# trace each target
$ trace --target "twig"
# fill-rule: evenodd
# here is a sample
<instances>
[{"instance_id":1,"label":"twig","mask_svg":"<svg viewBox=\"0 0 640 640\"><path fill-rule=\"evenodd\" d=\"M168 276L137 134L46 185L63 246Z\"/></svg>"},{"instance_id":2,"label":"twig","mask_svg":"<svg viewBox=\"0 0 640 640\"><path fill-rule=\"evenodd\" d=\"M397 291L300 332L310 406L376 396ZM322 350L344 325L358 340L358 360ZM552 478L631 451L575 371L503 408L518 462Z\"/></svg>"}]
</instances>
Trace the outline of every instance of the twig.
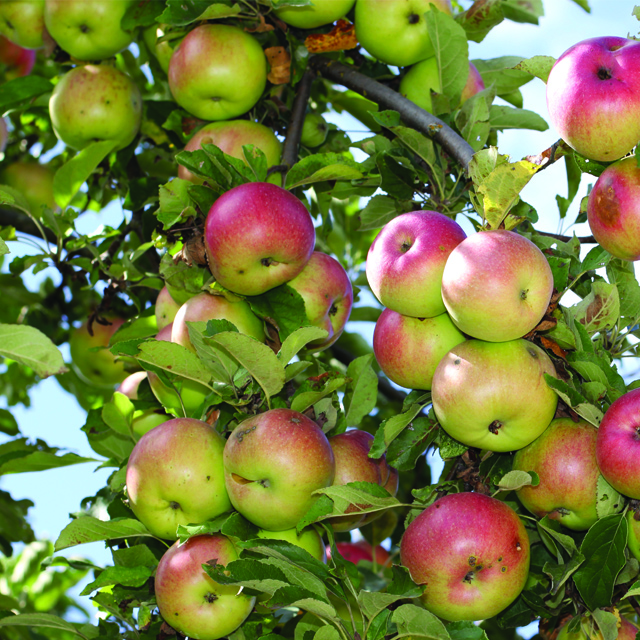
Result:
<instances>
[{"instance_id":1,"label":"twig","mask_svg":"<svg viewBox=\"0 0 640 640\"><path fill-rule=\"evenodd\" d=\"M538 234L544 236L553 238L564 242L568 242L572 240L574 236L567 236L559 234L555 234L550 232L537 231ZM582 244L598 244L597 240L592 236L585 236L583 237L577 237L578 241Z\"/></svg>"},{"instance_id":2,"label":"twig","mask_svg":"<svg viewBox=\"0 0 640 640\"><path fill-rule=\"evenodd\" d=\"M323 76L354 91L376 102L383 108L397 111L406 124L422 133L437 143L467 171L469 163L475 152L469 144L443 121L424 110L411 101L390 88L346 65L320 56L315 56L309 61L309 66L316 70Z\"/></svg>"},{"instance_id":3,"label":"twig","mask_svg":"<svg viewBox=\"0 0 640 640\"><path fill-rule=\"evenodd\" d=\"M0 226L12 226L19 232L39 238L42 238L42 233L36 224L24 213L14 210L3 208L0 211ZM43 229L46 240L52 244L56 245L58 240L56 234L44 226Z\"/></svg>"}]
</instances>

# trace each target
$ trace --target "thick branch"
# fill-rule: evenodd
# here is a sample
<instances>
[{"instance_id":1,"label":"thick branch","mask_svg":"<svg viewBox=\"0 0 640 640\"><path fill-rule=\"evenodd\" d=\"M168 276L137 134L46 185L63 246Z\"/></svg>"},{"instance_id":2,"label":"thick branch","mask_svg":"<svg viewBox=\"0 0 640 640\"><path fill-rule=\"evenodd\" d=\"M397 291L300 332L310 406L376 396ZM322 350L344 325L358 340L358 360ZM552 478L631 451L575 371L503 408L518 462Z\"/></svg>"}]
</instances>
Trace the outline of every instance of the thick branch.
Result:
<instances>
[{"instance_id":1,"label":"thick branch","mask_svg":"<svg viewBox=\"0 0 640 640\"><path fill-rule=\"evenodd\" d=\"M283 146L282 163L287 170L297 162L300 142L307 104L309 99L314 78L311 72L307 70L298 84L296 96L292 108L291 117L287 131L286 138Z\"/></svg>"},{"instance_id":2,"label":"thick branch","mask_svg":"<svg viewBox=\"0 0 640 640\"><path fill-rule=\"evenodd\" d=\"M346 65L320 56L315 56L309 62L310 66L316 70L323 76L333 81L359 93L365 97L376 102L383 108L397 111L407 125L419 131L437 143L466 170L474 152L473 148L460 136L441 120L419 107L411 101L390 88Z\"/></svg>"}]
</instances>

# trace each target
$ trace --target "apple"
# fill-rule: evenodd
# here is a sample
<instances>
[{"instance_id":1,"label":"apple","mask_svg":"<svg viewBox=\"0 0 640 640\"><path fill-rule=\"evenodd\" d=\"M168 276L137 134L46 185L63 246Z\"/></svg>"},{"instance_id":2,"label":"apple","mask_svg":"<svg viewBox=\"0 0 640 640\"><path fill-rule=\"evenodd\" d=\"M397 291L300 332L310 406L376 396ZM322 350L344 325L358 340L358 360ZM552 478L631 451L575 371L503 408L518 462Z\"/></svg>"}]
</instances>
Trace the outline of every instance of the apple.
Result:
<instances>
[{"instance_id":1,"label":"apple","mask_svg":"<svg viewBox=\"0 0 640 640\"><path fill-rule=\"evenodd\" d=\"M628 525L628 548L635 558L640 561L640 513L631 507L626 514Z\"/></svg>"},{"instance_id":2,"label":"apple","mask_svg":"<svg viewBox=\"0 0 640 640\"><path fill-rule=\"evenodd\" d=\"M597 242L616 258L631 261L640 260L640 206L638 202L640 198L640 174L635 157L629 157L618 161L608 166L598 178L589 195L587 209L589 226Z\"/></svg>"},{"instance_id":3,"label":"apple","mask_svg":"<svg viewBox=\"0 0 640 640\"><path fill-rule=\"evenodd\" d=\"M304 6L286 5L274 10L275 15L281 20L287 24L302 29L311 29L335 22L338 19L343 17L350 11L356 0L314 0L312 4Z\"/></svg>"},{"instance_id":4,"label":"apple","mask_svg":"<svg viewBox=\"0 0 640 640\"><path fill-rule=\"evenodd\" d=\"M234 118L250 110L261 97L266 85L267 75L267 60L260 44L253 36L237 27L223 24L203 24L190 31L174 52L170 61L168 73L169 87L176 102L191 114L204 120L226 120Z\"/></svg>"},{"instance_id":5,"label":"apple","mask_svg":"<svg viewBox=\"0 0 640 640\"><path fill-rule=\"evenodd\" d=\"M207 124L192 137L185 147L185 151L194 151L199 149L205 144L213 144L219 147L226 154L246 162L243 150L243 145L253 144L265 154L269 168L280 163L282 145L271 129L261 124L247 120L234 120ZM178 177L192 182L196 184L202 184L204 179L194 174L184 166L178 165ZM268 181L281 181L280 173L274 173Z\"/></svg>"},{"instance_id":6,"label":"apple","mask_svg":"<svg viewBox=\"0 0 640 640\"><path fill-rule=\"evenodd\" d=\"M288 409L278 408L250 417L238 424L229 437L224 452L225 481L232 504L243 516L259 527L272 531L280 531L294 527L318 498L313 492L332 484L335 472L335 461L331 447L325 435L318 425L304 414Z\"/></svg>"},{"instance_id":7,"label":"apple","mask_svg":"<svg viewBox=\"0 0 640 640\"><path fill-rule=\"evenodd\" d=\"M383 227L369 249L366 262L366 274L371 290L379 301L386 307L404 315L423 318L439 316L446 311L442 298L441 289L442 274L449 254L466 238L466 234L455 221L440 213L433 211L414 211L397 216Z\"/></svg>"},{"instance_id":8,"label":"apple","mask_svg":"<svg viewBox=\"0 0 640 640\"><path fill-rule=\"evenodd\" d=\"M158 294L155 304L155 314L158 330L161 330L173 322L178 311L181 305L172 298L168 289L165 285Z\"/></svg>"},{"instance_id":9,"label":"apple","mask_svg":"<svg viewBox=\"0 0 640 640\"><path fill-rule=\"evenodd\" d=\"M34 67L36 56L36 51L32 49L26 49L15 44L3 36L0 36L0 61L4 66L4 76L6 80L9 80L29 75Z\"/></svg>"},{"instance_id":10,"label":"apple","mask_svg":"<svg viewBox=\"0 0 640 640\"><path fill-rule=\"evenodd\" d=\"M349 318L353 303L353 288L347 273L338 261L325 253L314 251L309 260L300 273L286 284L292 288L303 298L307 319L312 325L326 330L329 334L326 338L313 341L307 345L307 349L314 351L326 349L340 337Z\"/></svg>"},{"instance_id":11,"label":"apple","mask_svg":"<svg viewBox=\"0 0 640 640\"><path fill-rule=\"evenodd\" d=\"M143 435L136 444L128 460L126 475L126 487L129 505L138 519L157 537L175 540L178 525L199 524L224 513L232 508L225 486L223 462L224 438L208 423L189 418L176 418L167 421Z\"/></svg>"},{"instance_id":12,"label":"apple","mask_svg":"<svg viewBox=\"0 0 640 640\"><path fill-rule=\"evenodd\" d=\"M135 410L133 414L132 427L133 434L136 440L152 429L169 420L170 416L160 410L150 409L144 410ZM120 393L133 401L138 400L138 389L140 384L147 379L147 372L143 371L138 371L127 376L117 388L115 393Z\"/></svg>"},{"instance_id":13,"label":"apple","mask_svg":"<svg viewBox=\"0 0 640 640\"><path fill-rule=\"evenodd\" d=\"M447 621L476 620L491 618L503 610L517 598L525 585L529 571L530 552L528 535L517 513L502 501L482 494L466 492L446 495L429 506L407 527L400 544L401 563L409 570L414 583L427 586L421 598L426 609Z\"/></svg>"},{"instance_id":14,"label":"apple","mask_svg":"<svg viewBox=\"0 0 640 640\"><path fill-rule=\"evenodd\" d=\"M451 0L397 0L393 2L386 0L357 0L355 7L355 17L356 35L361 45L373 56L384 63L396 66L409 66L434 55L434 48L429 36L424 15L433 8L452 15Z\"/></svg>"},{"instance_id":15,"label":"apple","mask_svg":"<svg viewBox=\"0 0 640 640\"><path fill-rule=\"evenodd\" d=\"M384 455L379 459L369 458L369 452L375 436L367 432L357 429L353 429L329 438L335 461L335 473L333 486L346 484L352 482L367 482L374 483L386 488L390 494L395 496L398 488L398 476L397 471L389 466ZM351 504L347 511L347 515L328 519L335 531L349 531L364 525L365 520L369 522L380 516L382 512L361 514L358 505Z\"/></svg>"},{"instance_id":16,"label":"apple","mask_svg":"<svg viewBox=\"0 0 640 640\"><path fill-rule=\"evenodd\" d=\"M102 324L96 321L92 322L90 334L87 321L77 328L71 328L69 343L72 362L79 376L87 383L99 387L108 388L120 383L126 378L128 374L122 361L117 359L108 349L109 342L114 333L125 321L120 318L107 319L108 324Z\"/></svg>"},{"instance_id":17,"label":"apple","mask_svg":"<svg viewBox=\"0 0 640 640\"><path fill-rule=\"evenodd\" d=\"M461 95L461 105L470 98L485 89L485 83L477 67L471 62L469 62L469 74Z\"/></svg>"},{"instance_id":18,"label":"apple","mask_svg":"<svg viewBox=\"0 0 640 640\"><path fill-rule=\"evenodd\" d=\"M4 36L17 45L29 49L36 49L43 46L44 16L45 0L1 0L0 5L0 34Z\"/></svg>"},{"instance_id":19,"label":"apple","mask_svg":"<svg viewBox=\"0 0 640 640\"><path fill-rule=\"evenodd\" d=\"M603 640L603 635L592 617L581 617L579 630L574 632L569 632L569 624L570 620L562 626L557 636L557 640ZM617 640L635 640L638 628L627 619L620 615L617 633Z\"/></svg>"},{"instance_id":20,"label":"apple","mask_svg":"<svg viewBox=\"0 0 640 640\"><path fill-rule=\"evenodd\" d=\"M376 322L373 337L373 349L377 362L386 376L397 385L410 389L431 390L434 373L438 364L448 351L467 339L454 324L446 313L430 318L416 318L403 315L386 308Z\"/></svg>"},{"instance_id":21,"label":"apple","mask_svg":"<svg viewBox=\"0 0 640 640\"><path fill-rule=\"evenodd\" d=\"M50 35L62 49L78 60L89 61L98 61L112 56L129 46L133 39L133 32L121 29L121 20L135 0L46 0L44 15L45 25Z\"/></svg>"},{"instance_id":22,"label":"apple","mask_svg":"<svg viewBox=\"0 0 640 640\"><path fill-rule=\"evenodd\" d=\"M298 546L302 548L319 561L326 562L326 558L325 547L322 538L313 527L307 527L298 535L296 528L289 529L281 531L270 531L263 529L259 530L257 537L261 539L268 539L285 541Z\"/></svg>"},{"instance_id":23,"label":"apple","mask_svg":"<svg viewBox=\"0 0 640 640\"><path fill-rule=\"evenodd\" d=\"M469 237L458 245L448 257L442 276L442 296L446 309L459 329L472 337L493 342L505 342L523 337L537 326L547 310L553 291L553 274L544 254L528 239L512 231L496 230L480 232Z\"/></svg>"},{"instance_id":24,"label":"apple","mask_svg":"<svg viewBox=\"0 0 640 640\"><path fill-rule=\"evenodd\" d=\"M608 162L618 160L629 152L640 140L640 121L637 116L640 105L640 74L636 71L640 65L640 42L620 37L607 36L584 40L572 46L557 59L548 77L546 88L547 104L551 123L566 143L582 155L593 160Z\"/></svg>"},{"instance_id":25,"label":"apple","mask_svg":"<svg viewBox=\"0 0 640 640\"><path fill-rule=\"evenodd\" d=\"M53 188L54 173L50 168L35 161L19 161L10 164L3 169L0 175L0 181L22 193L26 200L31 213L38 218L42 218L42 208L46 207L55 211L59 209L55 202Z\"/></svg>"},{"instance_id":26,"label":"apple","mask_svg":"<svg viewBox=\"0 0 640 640\"><path fill-rule=\"evenodd\" d=\"M518 498L528 511L541 518L547 515L570 529L579 531L586 530L597 521L597 482L600 475L595 456L597 429L585 421L574 422L569 418L560 418L552 421L546 430L533 442L516 452L513 462L513 470L533 471L539 476L539 484L535 486L526 486L517 491Z\"/></svg>"},{"instance_id":27,"label":"apple","mask_svg":"<svg viewBox=\"0 0 640 640\"><path fill-rule=\"evenodd\" d=\"M9 133L7 125L7 120L4 118L0 118L0 152L4 153L6 148L9 136Z\"/></svg>"},{"instance_id":28,"label":"apple","mask_svg":"<svg viewBox=\"0 0 640 640\"><path fill-rule=\"evenodd\" d=\"M49 109L54 131L59 139L74 149L82 149L95 141L110 140L116 143L115 150L123 149L135 139L140 126L142 114L142 99L139 89L130 77L113 67L106 65L87 65L75 67L64 75L55 87L49 102Z\"/></svg>"},{"instance_id":29,"label":"apple","mask_svg":"<svg viewBox=\"0 0 640 640\"><path fill-rule=\"evenodd\" d=\"M372 545L367 541L363 539L356 542L337 542L336 545L337 550L344 559L355 564L363 560L374 563L374 554L376 564L383 566L390 566L391 557L387 550L379 544L375 548L375 555ZM328 560L331 556L331 547L327 546L326 550Z\"/></svg>"},{"instance_id":30,"label":"apple","mask_svg":"<svg viewBox=\"0 0 640 640\"><path fill-rule=\"evenodd\" d=\"M177 44L177 42L170 43L167 39L161 42L157 41L165 35L166 25L159 25L155 24L143 30L143 38L149 50L152 54L157 59L160 66L165 73L168 73L170 61L174 51L173 45Z\"/></svg>"},{"instance_id":31,"label":"apple","mask_svg":"<svg viewBox=\"0 0 640 640\"><path fill-rule=\"evenodd\" d=\"M596 445L596 455L597 463L601 473L613 488L629 498L640 499L640 468L637 463L637 456L640 446L640 427L638 423L638 416L640 412L640 389L635 389L628 392L613 402L606 412L598 430Z\"/></svg>"},{"instance_id":32,"label":"apple","mask_svg":"<svg viewBox=\"0 0 640 640\"><path fill-rule=\"evenodd\" d=\"M216 200L208 213L205 224L204 241L211 271L215 278L224 287L240 295L259 295L296 277L310 259L315 243L315 231L311 216L300 200L287 190L269 183L253 182L234 187Z\"/></svg>"},{"instance_id":33,"label":"apple","mask_svg":"<svg viewBox=\"0 0 640 640\"><path fill-rule=\"evenodd\" d=\"M154 581L154 590L159 611L165 622L183 635L202 640L215 640L227 636L237 629L251 613L256 599L245 594L236 586L218 584L203 571L202 565L219 564L225 566L239 557L230 539L220 534L193 536L183 544L176 543L165 552L158 565Z\"/></svg>"},{"instance_id":34,"label":"apple","mask_svg":"<svg viewBox=\"0 0 640 640\"><path fill-rule=\"evenodd\" d=\"M451 436L467 446L498 452L505 452L520 449L532 442L548 427L554 416L558 399L556 394L546 383L544 374L556 375L552 361L542 349L528 341L521 339L507 342L494 343L477 340L468 340L451 349L439 363L434 374L432 386L433 408L441 427Z\"/></svg>"},{"instance_id":35,"label":"apple","mask_svg":"<svg viewBox=\"0 0 640 640\"><path fill-rule=\"evenodd\" d=\"M328 131L328 126L326 120L319 114L309 113L304 118L300 141L302 145L313 148L322 145L326 139Z\"/></svg>"}]
</instances>

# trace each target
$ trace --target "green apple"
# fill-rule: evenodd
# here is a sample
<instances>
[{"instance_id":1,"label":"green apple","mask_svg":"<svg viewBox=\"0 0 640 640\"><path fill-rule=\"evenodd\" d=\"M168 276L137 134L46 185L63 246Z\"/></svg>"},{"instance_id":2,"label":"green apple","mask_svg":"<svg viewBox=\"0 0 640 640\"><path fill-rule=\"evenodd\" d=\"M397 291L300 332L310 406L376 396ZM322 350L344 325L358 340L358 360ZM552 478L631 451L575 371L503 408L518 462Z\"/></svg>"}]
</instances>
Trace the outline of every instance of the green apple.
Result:
<instances>
[{"instance_id":1,"label":"green apple","mask_svg":"<svg viewBox=\"0 0 640 640\"><path fill-rule=\"evenodd\" d=\"M300 519L317 500L314 491L331 485L334 479L335 463L331 447L325 435L318 425L304 414L284 408L270 410L244 420L236 427L228 438L224 453L225 481L232 504L242 515L259 527L272 531L281 531L295 527Z\"/></svg>"},{"instance_id":2,"label":"green apple","mask_svg":"<svg viewBox=\"0 0 640 640\"><path fill-rule=\"evenodd\" d=\"M262 539L282 540L298 546L302 548L319 561L326 562L326 555L325 546L322 538L313 527L307 527L299 534L295 528L279 531L269 531L264 529L260 529L257 536Z\"/></svg>"},{"instance_id":3,"label":"green apple","mask_svg":"<svg viewBox=\"0 0 640 640\"><path fill-rule=\"evenodd\" d=\"M240 626L252 611L256 599L243 593L235 586L216 583L203 570L202 565L215 563L225 566L239 557L230 539L220 534L190 537L184 544L175 543L163 556L158 565L154 580L154 590L159 611L165 622L181 634L198 640L215 640L228 636Z\"/></svg>"},{"instance_id":4,"label":"green apple","mask_svg":"<svg viewBox=\"0 0 640 640\"><path fill-rule=\"evenodd\" d=\"M178 311L181 305L172 298L168 289L165 285L160 291L156 299L155 308L155 314L158 330L161 330L173 322Z\"/></svg>"},{"instance_id":5,"label":"green apple","mask_svg":"<svg viewBox=\"0 0 640 640\"><path fill-rule=\"evenodd\" d=\"M303 29L311 29L328 24L332 23L343 17L350 11L356 0L313 0L312 4L303 6L286 5L274 10L274 12L279 19L292 26Z\"/></svg>"},{"instance_id":6,"label":"green apple","mask_svg":"<svg viewBox=\"0 0 640 640\"><path fill-rule=\"evenodd\" d=\"M121 382L129 375L121 360L117 360L107 347L112 336L119 327L124 323L123 319L116 318L108 320L109 324L101 324L94 320L91 326L90 334L87 321L79 327L72 329L69 341L70 351L72 362L79 376L86 382L95 386L109 388Z\"/></svg>"},{"instance_id":7,"label":"green apple","mask_svg":"<svg viewBox=\"0 0 640 640\"><path fill-rule=\"evenodd\" d=\"M170 43L168 39L158 43L158 40L165 35L166 25L153 25L143 30L143 38L151 53L155 56L164 72L168 74L169 64L174 51L174 45L177 45L177 42Z\"/></svg>"},{"instance_id":8,"label":"green apple","mask_svg":"<svg viewBox=\"0 0 640 640\"><path fill-rule=\"evenodd\" d=\"M96 141L109 140L114 142L116 151L125 147L135 139L140 126L142 114L142 99L139 89L129 76L109 65L86 65L76 67L64 75L55 87L49 102L49 109L54 131L63 142L72 148L81 149Z\"/></svg>"},{"instance_id":9,"label":"green apple","mask_svg":"<svg viewBox=\"0 0 640 640\"><path fill-rule=\"evenodd\" d=\"M50 35L62 49L78 60L89 61L98 61L112 56L129 46L133 39L133 32L125 31L121 29L121 20L135 0L46 0L44 15L45 24Z\"/></svg>"},{"instance_id":10,"label":"green apple","mask_svg":"<svg viewBox=\"0 0 640 640\"><path fill-rule=\"evenodd\" d=\"M302 145L313 148L322 145L326 139L328 131L328 126L321 114L310 113L305 116L300 140Z\"/></svg>"},{"instance_id":11,"label":"green apple","mask_svg":"<svg viewBox=\"0 0 640 640\"><path fill-rule=\"evenodd\" d=\"M451 15L452 11L450 0L379 0L357 0L355 8L355 17L356 35L361 45L373 56L384 63L397 66L409 66L434 55L434 49L428 33L424 14L434 8Z\"/></svg>"},{"instance_id":12,"label":"green apple","mask_svg":"<svg viewBox=\"0 0 640 640\"><path fill-rule=\"evenodd\" d=\"M556 393L546 383L544 374L556 375L554 366L548 355L540 348L527 340L519 339L507 342L486 342L478 340L468 340L451 349L438 364L432 381L432 395L433 409L442 428L451 436L467 446L498 452L505 452L520 449L532 442L548 427L554 416L558 400Z\"/></svg>"},{"instance_id":13,"label":"green apple","mask_svg":"<svg viewBox=\"0 0 640 640\"><path fill-rule=\"evenodd\" d=\"M136 444L127 463L126 486L129 505L138 519L155 535L164 539L176 539L177 525L199 524L230 510L231 506L225 486L223 462L224 439L208 423L188 418L176 418L165 422L144 434Z\"/></svg>"},{"instance_id":14,"label":"green apple","mask_svg":"<svg viewBox=\"0 0 640 640\"><path fill-rule=\"evenodd\" d=\"M0 33L19 46L29 49L36 49L43 46L43 40L45 0L3 0L0 4Z\"/></svg>"},{"instance_id":15,"label":"green apple","mask_svg":"<svg viewBox=\"0 0 640 640\"><path fill-rule=\"evenodd\" d=\"M267 60L260 44L253 36L237 27L223 24L205 24L195 28L187 35L174 52L169 65L168 77L170 90L176 102L194 116L206 120L226 120L234 118L250 110L261 97L266 85L267 75Z\"/></svg>"},{"instance_id":16,"label":"green apple","mask_svg":"<svg viewBox=\"0 0 640 640\"><path fill-rule=\"evenodd\" d=\"M19 161L6 166L0 174L0 182L14 188L23 194L33 215L37 217L42 217L42 208L46 207L53 210L57 210L53 192L53 183L54 173L49 167L34 161Z\"/></svg>"},{"instance_id":17,"label":"green apple","mask_svg":"<svg viewBox=\"0 0 640 640\"><path fill-rule=\"evenodd\" d=\"M158 409L148 409L142 410L138 409L133 412L131 429L136 440L152 429L169 420L170 416ZM127 376L119 386L114 393L119 393L125 396L131 400L138 400L138 389L140 384L147 379L147 372L143 371L138 371Z\"/></svg>"},{"instance_id":18,"label":"green apple","mask_svg":"<svg viewBox=\"0 0 640 640\"><path fill-rule=\"evenodd\" d=\"M628 531L628 546L630 551L636 559L640 561L640 515L635 509L630 509L627 511Z\"/></svg>"}]
</instances>

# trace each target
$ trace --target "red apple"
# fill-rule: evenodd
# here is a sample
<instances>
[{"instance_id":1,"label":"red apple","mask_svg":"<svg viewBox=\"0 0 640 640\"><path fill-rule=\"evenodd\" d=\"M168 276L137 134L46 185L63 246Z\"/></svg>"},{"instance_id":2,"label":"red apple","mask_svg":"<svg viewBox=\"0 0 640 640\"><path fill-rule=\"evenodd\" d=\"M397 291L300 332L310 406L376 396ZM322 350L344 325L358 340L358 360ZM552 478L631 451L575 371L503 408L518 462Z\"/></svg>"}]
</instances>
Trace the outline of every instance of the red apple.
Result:
<instances>
[{"instance_id":1,"label":"red apple","mask_svg":"<svg viewBox=\"0 0 640 640\"><path fill-rule=\"evenodd\" d=\"M373 293L384 306L404 315L423 318L436 316L445 312L441 291L442 274L449 254L466 238L466 234L455 221L440 213L433 211L415 211L398 216L384 226L370 247L366 263L366 275Z\"/></svg>"},{"instance_id":2,"label":"red apple","mask_svg":"<svg viewBox=\"0 0 640 640\"><path fill-rule=\"evenodd\" d=\"M478 620L494 617L517 598L524 586L528 577L530 553L527 533L517 513L502 501L477 493L459 493L446 495L425 509L407 528L402 538L400 550L402 564L409 569L412 579L418 584L427 586L421 599L426 609L447 621Z\"/></svg>"},{"instance_id":3,"label":"red apple","mask_svg":"<svg viewBox=\"0 0 640 640\"><path fill-rule=\"evenodd\" d=\"M373 348L376 359L383 372L392 382L409 389L431 390L434 373L438 364L448 351L466 339L454 324L446 313L430 318L416 318L402 315L386 308L377 320L373 337Z\"/></svg>"},{"instance_id":4,"label":"red apple","mask_svg":"<svg viewBox=\"0 0 640 640\"><path fill-rule=\"evenodd\" d=\"M232 504L242 515L259 527L273 532L293 528L318 498L312 492L332 484L335 472L334 455L326 436L314 421L302 414L288 409L273 409L249 418L240 423L229 436L224 453L225 481Z\"/></svg>"},{"instance_id":5,"label":"red apple","mask_svg":"<svg viewBox=\"0 0 640 640\"><path fill-rule=\"evenodd\" d=\"M294 289L303 298L307 319L312 325L326 330L329 335L325 338L308 343L307 348L314 351L324 350L335 342L342 333L350 315L353 302L353 290L349 277L340 263L332 257L322 252L314 251L302 271L293 279L288 282L288 286Z\"/></svg>"},{"instance_id":6,"label":"red apple","mask_svg":"<svg viewBox=\"0 0 640 640\"><path fill-rule=\"evenodd\" d=\"M601 246L615 257L625 260L634 261L640 259L640 171L635 157L620 160L607 167L597 180L589 195L587 209L589 226L596 240Z\"/></svg>"},{"instance_id":7,"label":"red apple","mask_svg":"<svg viewBox=\"0 0 640 640\"><path fill-rule=\"evenodd\" d=\"M5 78L9 80L29 75L34 67L36 56L36 51L32 49L25 49L12 42L3 36L0 36L0 63L5 64Z\"/></svg>"},{"instance_id":8,"label":"red apple","mask_svg":"<svg viewBox=\"0 0 640 640\"><path fill-rule=\"evenodd\" d=\"M495 342L504 342L522 337L535 328L547 310L553 290L553 274L544 254L528 239L512 231L496 230L477 233L460 243L449 255L442 277L442 297L447 310L456 326L465 333L478 339Z\"/></svg>"},{"instance_id":9,"label":"red apple","mask_svg":"<svg viewBox=\"0 0 640 640\"><path fill-rule=\"evenodd\" d=\"M365 540L360 540L356 542L337 542L335 546L344 559L355 564L362 560L373 562L374 558L374 550L371 544ZM376 563L382 566L389 566L391 557L385 548L378 544L375 548L375 557ZM327 559L331 558L331 547L327 545Z\"/></svg>"},{"instance_id":10,"label":"red apple","mask_svg":"<svg viewBox=\"0 0 640 640\"><path fill-rule=\"evenodd\" d=\"M155 575L154 588L158 607L164 620L181 634L201 640L215 640L229 635L243 623L253 609L255 598L245 595L237 586L216 584L203 570L202 565L215 563L225 566L239 557L230 540L221 534L190 537L184 544L175 543L161 558Z\"/></svg>"},{"instance_id":11,"label":"red apple","mask_svg":"<svg viewBox=\"0 0 640 640\"><path fill-rule=\"evenodd\" d=\"M640 499L640 466L637 461L640 450L640 389L635 389L628 392L613 402L606 412L598 430L596 445L596 455L597 463L601 473L613 488L629 498Z\"/></svg>"},{"instance_id":12,"label":"red apple","mask_svg":"<svg viewBox=\"0 0 640 640\"><path fill-rule=\"evenodd\" d=\"M597 429L585 421L574 422L569 418L560 418L552 421L548 428L533 442L516 452L513 463L513 470L533 471L539 476L539 484L535 486L526 486L517 491L518 498L531 513L541 518L547 515L573 530L586 530L598 520L596 507L597 501L597 483L600 473L596 461L596 445Z\"/></svg>"},{"instance_id":13,"label":"red apple","mask_svg":"<svg viewBox=\"0 0 640 640\"><path fill-rule=\"evenodd\" d=\"M470 62L469 65L469 74L461 95L461 104L481 91L485 89L485 84L481 75L476 66Z\"/></svg>"},{"instance_id":14,"label":"red apple","mask_svg":"<svg viewBox=\"0 0 640 640\"><path fill-rule=\"evenodd\" d=\"M620 37L599 37L585 40L573 45L558 58L549 75L546 88L548 109L551 122L562 138L579 153L593 160L609 162L616 160L627 154L640 141L640 120L637 116L640 106L640 42Z\"/></svg>"},{"instance_id":15,"label":"red apple","mask_svg":"<svg viewBox=\"0 0 640 640\"><path fill-rule=\"evenodd\" d=\"M220 284L233 292L243 295L258 295L292 279L300 273L310 258L315 244L315 231L311 216L301 201L288 191L270 183L253 182L237 186L219 197L209 211L205 225L205 244L211 271Z\"/></svg>"}]
</instances>

